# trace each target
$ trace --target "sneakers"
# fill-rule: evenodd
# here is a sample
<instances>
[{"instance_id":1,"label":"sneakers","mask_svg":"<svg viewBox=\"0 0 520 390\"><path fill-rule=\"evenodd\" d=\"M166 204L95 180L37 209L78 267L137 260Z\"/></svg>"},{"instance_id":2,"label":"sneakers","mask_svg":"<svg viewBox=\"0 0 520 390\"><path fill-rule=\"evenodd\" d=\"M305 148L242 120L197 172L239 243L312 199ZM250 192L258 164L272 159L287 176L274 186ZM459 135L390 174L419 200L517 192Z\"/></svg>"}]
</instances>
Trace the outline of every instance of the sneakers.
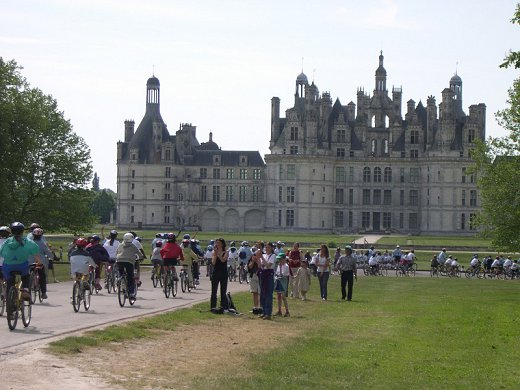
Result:
<instances>
[{"instance_id":1,"label":"sneakers","mask_svg":"<svg viewBox=\"0 0 520 390\"><path fill-rule=\"evenodd\" d=\"M95 289L99 291L103 289L101 285L98 283L95 285Z\"/></svg>"},{"instance_id":2,"label":"sneakers","mask_svg":"<svg viewBox=\"0 0 520 390\"><path fill-rule=\"evenodd\" d=\"M46 293L42 293L42 299L48 299L48 297Z\"/></svg>"},{"instance_id":3,"label":"sneakers","mask_svg":"<svg viewBox=\"0 0 520 390\"><path fill-rule=\"evenodd\" d=\"M290 317L290 313L288 312L287 311L284 315L284 317Z\"/></svg>"},{"instance_id":4,"label":"sneakers","mask_svg":"<svg viewBox=\"0 0 520 390\"><path fill-rule=\"evenodd\" d=\"M264 315L266 316L263 316L263 320L272 320L272 316L268 315Z\"/></svg>"},{"instance_id":5,"label":"sneakers","mask_svg":"<svg viewBox=\"0 0 520 390\"><path fill-rule=\"evenodd\" d=\"M137 286L140 287L141 287L142 283L140 280L137 282Z\"/></svg>"},{"instance_id":6,"label":"sneakers","mask_svg":"<svg viewBox=\"0 0 520 390\"><path fill-rule=\"evenodd\" d=\"M30 291L28 289L24 288L21 293L21 296L23 300L28 301L30 300Z\"/></svg>"},{"instance_id":7,"label":"sneakers","mask_svg":"<svg viewBox=\"0 0 520 390\"><path fill-rule=\"evenodd\" d=\"M281 311L279 311L274 315L277 316L282 316L283 315Z\"/></svg>"}]
</instances>

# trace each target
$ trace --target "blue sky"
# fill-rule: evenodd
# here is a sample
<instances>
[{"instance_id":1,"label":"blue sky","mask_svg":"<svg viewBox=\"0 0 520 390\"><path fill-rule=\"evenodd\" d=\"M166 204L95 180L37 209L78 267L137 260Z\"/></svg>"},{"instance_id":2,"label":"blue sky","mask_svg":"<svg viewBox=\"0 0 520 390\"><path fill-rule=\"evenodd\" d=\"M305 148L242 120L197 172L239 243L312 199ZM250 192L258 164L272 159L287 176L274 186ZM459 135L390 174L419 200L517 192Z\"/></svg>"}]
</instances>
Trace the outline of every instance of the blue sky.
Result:
<instances>
[{"instance_id":1,"label":"blue sky","mask_svg":"<svg viewBox=\"0 0 520 390\"><path fill-rule=\"evenodd\" d=\"M24 68L22 73L31 84L56 98L60 109L90 146L94 169L101 178L101 186L116 189L116 142L124 138L124 119L134 119L137 127L144 114L146 80L155 72L161 83L161 113L172 135L182 122L197 125L197 135L200 142L207 141L209 132L213 131L213 138L223 149L259 150L263 155L268 153L270 133L270 98L280 96L282 113L292 105L296 76L303 70L322 92L327 91L345 105L356 100L356 91L359 86L370 92L374 89L374 76L380 50L384 53L388 87L403 87L403 108L407 100L424 101L432 94L441 102L441 93L456 70L463 80L463 105L466 113L470 104L487 104L487 136L499 136L505 133L496 123L493 113L506 107L507 92L519 71L499 69L499 64L510 49L519 50L520 28L510 23L517 2L507 0L407 1L403 0L329 1L259 1L73 0L0 0L0 56L7 60L14 59Z\"/></svg>"}]
</instances>

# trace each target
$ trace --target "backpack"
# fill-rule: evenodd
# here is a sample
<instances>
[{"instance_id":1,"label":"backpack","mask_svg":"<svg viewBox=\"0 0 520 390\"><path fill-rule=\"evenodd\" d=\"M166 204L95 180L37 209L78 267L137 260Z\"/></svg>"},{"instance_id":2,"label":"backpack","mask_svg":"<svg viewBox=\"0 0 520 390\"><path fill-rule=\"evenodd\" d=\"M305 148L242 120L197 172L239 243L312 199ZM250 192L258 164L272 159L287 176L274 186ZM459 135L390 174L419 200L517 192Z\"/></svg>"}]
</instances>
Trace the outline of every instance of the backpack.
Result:
<instances>
[{"instance_id":1,"label":"backpack","mask_svg":"<svg viewBox=\"0 0 520 390\"><path fill-rule=\"evenodd\" d=\"M228 307L229 309L233 309L235 311L237 310L233 302L230 292L227 292Z\"/></svg>"},{"instance_id":2,"label":"backpack","mask_svg":"<svg viewBox=\"0 0 520 390\"><path fill-rule=\"evenodd\" d=\"M245 252L246 251L241 251L239 254L239 258L243 260L246 259L247 255Z\"/></svg>"}]
</instances>

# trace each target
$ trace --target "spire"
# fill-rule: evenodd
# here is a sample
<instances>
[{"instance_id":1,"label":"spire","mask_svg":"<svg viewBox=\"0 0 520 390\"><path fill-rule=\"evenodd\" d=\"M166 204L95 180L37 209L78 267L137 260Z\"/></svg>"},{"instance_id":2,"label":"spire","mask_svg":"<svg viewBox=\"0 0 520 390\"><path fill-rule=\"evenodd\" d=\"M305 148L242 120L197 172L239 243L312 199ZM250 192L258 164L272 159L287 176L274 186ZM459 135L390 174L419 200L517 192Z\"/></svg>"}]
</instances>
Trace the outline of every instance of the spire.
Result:
<instances>
[{"instance_id":1,"label":"spire","mask_svg":"<svg viewBox=\"0 0 520 390\"><path fill-rule=\"evenodd\" d=\"M148 79L147 84L146 107L146 111L150 113L154 113L159 114L160 110L159 111L160 105L160 83L158 79L154 74Z\"/></svg>"},{"instance_id":2,"label":"spire","mask_svg":"<svg viewBox=\"0 0 520 390\"><path fill-rule=\"evenodd\" d=\"M383 65L384 59L383 53L381 49L379 57L379 65L375 73L375 88L374 93L379 92L386 92L386 78L387 74L385 69Z\"/></svg>"}]
</instances>

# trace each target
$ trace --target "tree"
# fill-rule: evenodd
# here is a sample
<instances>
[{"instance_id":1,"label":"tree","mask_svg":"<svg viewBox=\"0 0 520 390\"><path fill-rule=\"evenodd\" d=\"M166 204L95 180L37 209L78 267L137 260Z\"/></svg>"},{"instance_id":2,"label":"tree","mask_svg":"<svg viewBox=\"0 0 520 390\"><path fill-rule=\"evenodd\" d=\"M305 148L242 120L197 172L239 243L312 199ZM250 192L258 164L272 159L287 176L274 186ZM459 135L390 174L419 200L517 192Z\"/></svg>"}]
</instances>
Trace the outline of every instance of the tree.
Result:
<instances>
[{"instance_id":1,"label":"tree","mask_svg":"<svg viewBox=\"0 0 520 390\"><path fill-rule=\"evenodd\" d=\"M476 163L476 171L478 175L478 184L480 191L482 203L482 210L477 220L483 231L491 236L493 245L498 249L512 251L517 251L520 246L520 77L513 82L513 86L508 92L508 107L496 113L497 123L508 131L507 136L496 138L489 138L486 143L482 142L477 143L476 149L472 155ZM520 52L510 52L499 67L505 68L512 67L520 69ZM520 25L520 4L517 4L515 14L512 23Z\"/></svg>"},{"instance_id":2,"label":"tree","mask_svg":"<svg viewBox=\"0 0 520 390\"><path fill-rule=\"evenodd\" d=\"M97 193L94 199L92 210L95 215L99 218L99 222L103 224L110 222L111 213L115 213L116 209L116 200L115 193L107 189L103 189Z\"/></svg>"},{"instance_id":3,"label":"tree","mask_svg":"<svg viewBox=\"0 0 520 390\"><path fill-rule=\"evenodd\" d=\"M17 220L27 223L38 222L47 229L61 229L74 230L83 227L90 227L94 219L90 211L93 195L85 186L90 179L92 172L89 149L84 140L73 132L71 124L58 109L56 100L30 85L20 73L21 67L13 60L5 62L0 56L0 162L0 222L7 223Z\"/></svg>"}]
</instances>

